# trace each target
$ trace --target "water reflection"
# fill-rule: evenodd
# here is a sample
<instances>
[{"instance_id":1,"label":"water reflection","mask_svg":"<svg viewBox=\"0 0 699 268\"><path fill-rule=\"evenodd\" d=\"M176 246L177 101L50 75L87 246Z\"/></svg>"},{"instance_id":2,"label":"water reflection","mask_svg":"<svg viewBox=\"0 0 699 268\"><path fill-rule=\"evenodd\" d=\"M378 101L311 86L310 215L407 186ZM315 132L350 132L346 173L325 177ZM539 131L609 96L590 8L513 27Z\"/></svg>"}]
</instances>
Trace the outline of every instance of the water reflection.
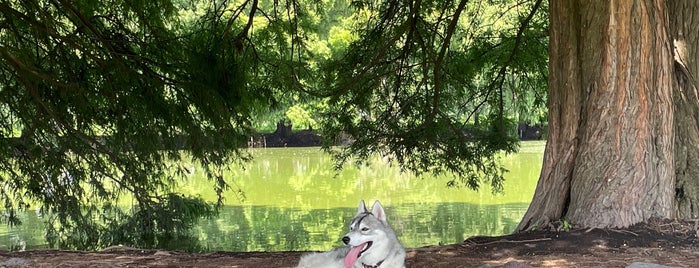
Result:
<instances>
[{"instance_id":1,"label":"water reflection","mask_svg":"<svg viewBox=\"0 0 699 268\"><path fill-rule=\"evenodd\" d=\"M225 250L230 251L279 251L302 250L324 250L341 245L340 239L347 231L346 222L353 217L357 208L344 208L304 210L288 208L252 206L248 207L231 206L225 208L219 218L202 221L196 231L200 236L202 246L209 251ZM497 235L513 231L528 204L483 205L460 203L418 204L412 203L399 206L386 208L389 220L405 247L417 247L442 243L455 243L474 235Z\"/></svg>"},{"instance_id":2,"label":"water reflection","mask_svg":"<svg viewBox=\"0 0 699 268\"><path fill-rule=\"evenodd\" d=\"M543 157L544 142L524 142L520 153L502 157L503 164L511 171L505 175L504 194L492 195L486 182L480 191L445 187L446 179L430 177L417 178L403 173L377 159L365 168L349 167L335 175L330 157L316 148L291 148L257 149L253 151L255 159L247 168L231 171L228 180L247 194L243 202L232 192L226 195L226 204L218 218L204 219L191 231L199 240L199 249L207 251L261 251L324 250L341 245L340 238L347 230L346 224L355 214L357 201L364 198L369 203L378 198L385 206L389 220L403 244L408 248L443 243L457 243L472 235L500 235L512 232L525 211L535 188ZM28 211L22 217L24 225L10 229L6 226L0 226L0 248L14 250L46 247L41 215ZM211 183L201 175L201 168L194 167L190 178L176 187L186 194L199 195L208 200L215 201Z\"/></svg>"}]
</instances>

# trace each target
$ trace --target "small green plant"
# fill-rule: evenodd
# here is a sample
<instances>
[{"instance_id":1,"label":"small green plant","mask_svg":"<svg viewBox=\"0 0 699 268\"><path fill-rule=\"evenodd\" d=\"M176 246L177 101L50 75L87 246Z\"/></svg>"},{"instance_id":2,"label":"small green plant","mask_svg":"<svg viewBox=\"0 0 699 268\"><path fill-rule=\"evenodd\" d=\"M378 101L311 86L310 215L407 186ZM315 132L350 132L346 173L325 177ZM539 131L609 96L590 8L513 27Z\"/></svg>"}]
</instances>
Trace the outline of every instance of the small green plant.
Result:
<instances>
[{"instance_id":1,"label":"small green plant","mask_svg":"<svg viewBox=\"0 0 699 268\"><path fill-rule=\"evenodd\" d=\"M561 225L559 229L562 231L563 231L567 232L571 230L572 226L566 219L561 219Z\"/></svg>"}]
</instances>

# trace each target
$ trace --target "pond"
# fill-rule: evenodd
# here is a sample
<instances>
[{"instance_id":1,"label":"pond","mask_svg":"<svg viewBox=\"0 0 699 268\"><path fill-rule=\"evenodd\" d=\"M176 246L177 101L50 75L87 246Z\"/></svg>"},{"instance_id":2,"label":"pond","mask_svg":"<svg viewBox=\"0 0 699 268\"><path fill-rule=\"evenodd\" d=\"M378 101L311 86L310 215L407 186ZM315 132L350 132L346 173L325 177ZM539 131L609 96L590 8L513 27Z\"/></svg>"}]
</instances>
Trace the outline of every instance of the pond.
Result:
<instances>
[{"instance_id":1,"label":"pond","mask_svg":"<svg viewBox=\"0 0 699 268\"><path fill-rule=\"evenodd\" d=\"M364 199L369 205L378 199L386 209L388 219L404 246L409 248L430 245L456 243L475 235L499 235L511 233L525 212L533 194L541 167L545 142L541 141L522 142L519 153L501 157L503 164L510 172L505 175L504 193L492 195L487 183L483 183L479 191L446 187L447 179L429 176L416 177L399 172L395 166L388 165L377 159L368 166L359 168L350 165L338 174L333 169L332 159L318 148L279 148L253 149L254 160L244 169L232 171L235 186L244 191L244 199L230 191L226 196L226 204L217 218L202 220L192 231L204 251L276 251L325 250L342 245L340 239L347 230L346 224L354 216L359 200ZM0 226L0 249L14 250L46 248L41 216L28 210L23 216L24 224L16 227ZM199 172L194 172L187 181L180 186L181 191L215 201L215 196L208 181Z\"/></svg>"}]
</instances>

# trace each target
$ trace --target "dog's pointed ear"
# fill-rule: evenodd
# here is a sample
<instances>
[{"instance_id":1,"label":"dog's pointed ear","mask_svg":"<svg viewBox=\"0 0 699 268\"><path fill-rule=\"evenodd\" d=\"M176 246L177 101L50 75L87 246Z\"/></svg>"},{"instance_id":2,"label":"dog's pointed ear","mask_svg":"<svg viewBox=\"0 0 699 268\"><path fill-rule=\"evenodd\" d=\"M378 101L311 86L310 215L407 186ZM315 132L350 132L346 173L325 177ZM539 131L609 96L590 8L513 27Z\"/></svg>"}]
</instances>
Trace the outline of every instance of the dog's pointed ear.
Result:
<instances>
[{"instance_id":1,"label":"dog's pointed ear","mask_svg":"<svg viewBox=\"0 0 699 268\"><path fill-rule=\"evenodd\" d=\"M383 208L378 200L376 200L372 207L372 211L371 213L376 217L383 222L387 224L387 220L385 212Z\"/></svg>"},{"instance_id":2,"label":"dog's pointed ear","mask_svg":"<svg viewBox=\"0 0 699 268\"><path fill-rule=\"evenodd\" d=\"M357 214L367 213L367 209L365 205L364 200L360 200L360 202L358 208Z\"/></svg>"}]
</instances>

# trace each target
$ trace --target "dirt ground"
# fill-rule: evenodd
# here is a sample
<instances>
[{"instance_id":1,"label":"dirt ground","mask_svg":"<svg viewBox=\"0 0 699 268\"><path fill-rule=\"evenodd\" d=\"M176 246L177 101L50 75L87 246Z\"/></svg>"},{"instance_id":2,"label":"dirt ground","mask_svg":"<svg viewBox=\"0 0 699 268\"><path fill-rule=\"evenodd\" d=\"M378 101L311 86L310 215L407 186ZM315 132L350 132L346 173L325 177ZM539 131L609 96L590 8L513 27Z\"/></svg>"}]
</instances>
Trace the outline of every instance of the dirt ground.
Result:
<instances>
[{"instance_id":1,"label":"dirt ground","mask_svg":"<svg viewBox=\"0 0 699 268\"><path fill-rule=\"evenodd\" d=\"M622 230L602 229L575 229L568 231L546 231L532 232L496 237L472 237L458 244L407 249L408 255L407 262L409 267L545 267L625 267L634 262L645 262L677 267L699 267L699 220L694 221L654 221ZM249 253L221 252L197 254L172 251L142 250L119 248L112 248L106 251L89 252L48 250L17 252L0 252L0 267L253 267L257 268L274 267L293 267L297 262L302 252L259 252Z\"/></svg>"}]
</instances>

